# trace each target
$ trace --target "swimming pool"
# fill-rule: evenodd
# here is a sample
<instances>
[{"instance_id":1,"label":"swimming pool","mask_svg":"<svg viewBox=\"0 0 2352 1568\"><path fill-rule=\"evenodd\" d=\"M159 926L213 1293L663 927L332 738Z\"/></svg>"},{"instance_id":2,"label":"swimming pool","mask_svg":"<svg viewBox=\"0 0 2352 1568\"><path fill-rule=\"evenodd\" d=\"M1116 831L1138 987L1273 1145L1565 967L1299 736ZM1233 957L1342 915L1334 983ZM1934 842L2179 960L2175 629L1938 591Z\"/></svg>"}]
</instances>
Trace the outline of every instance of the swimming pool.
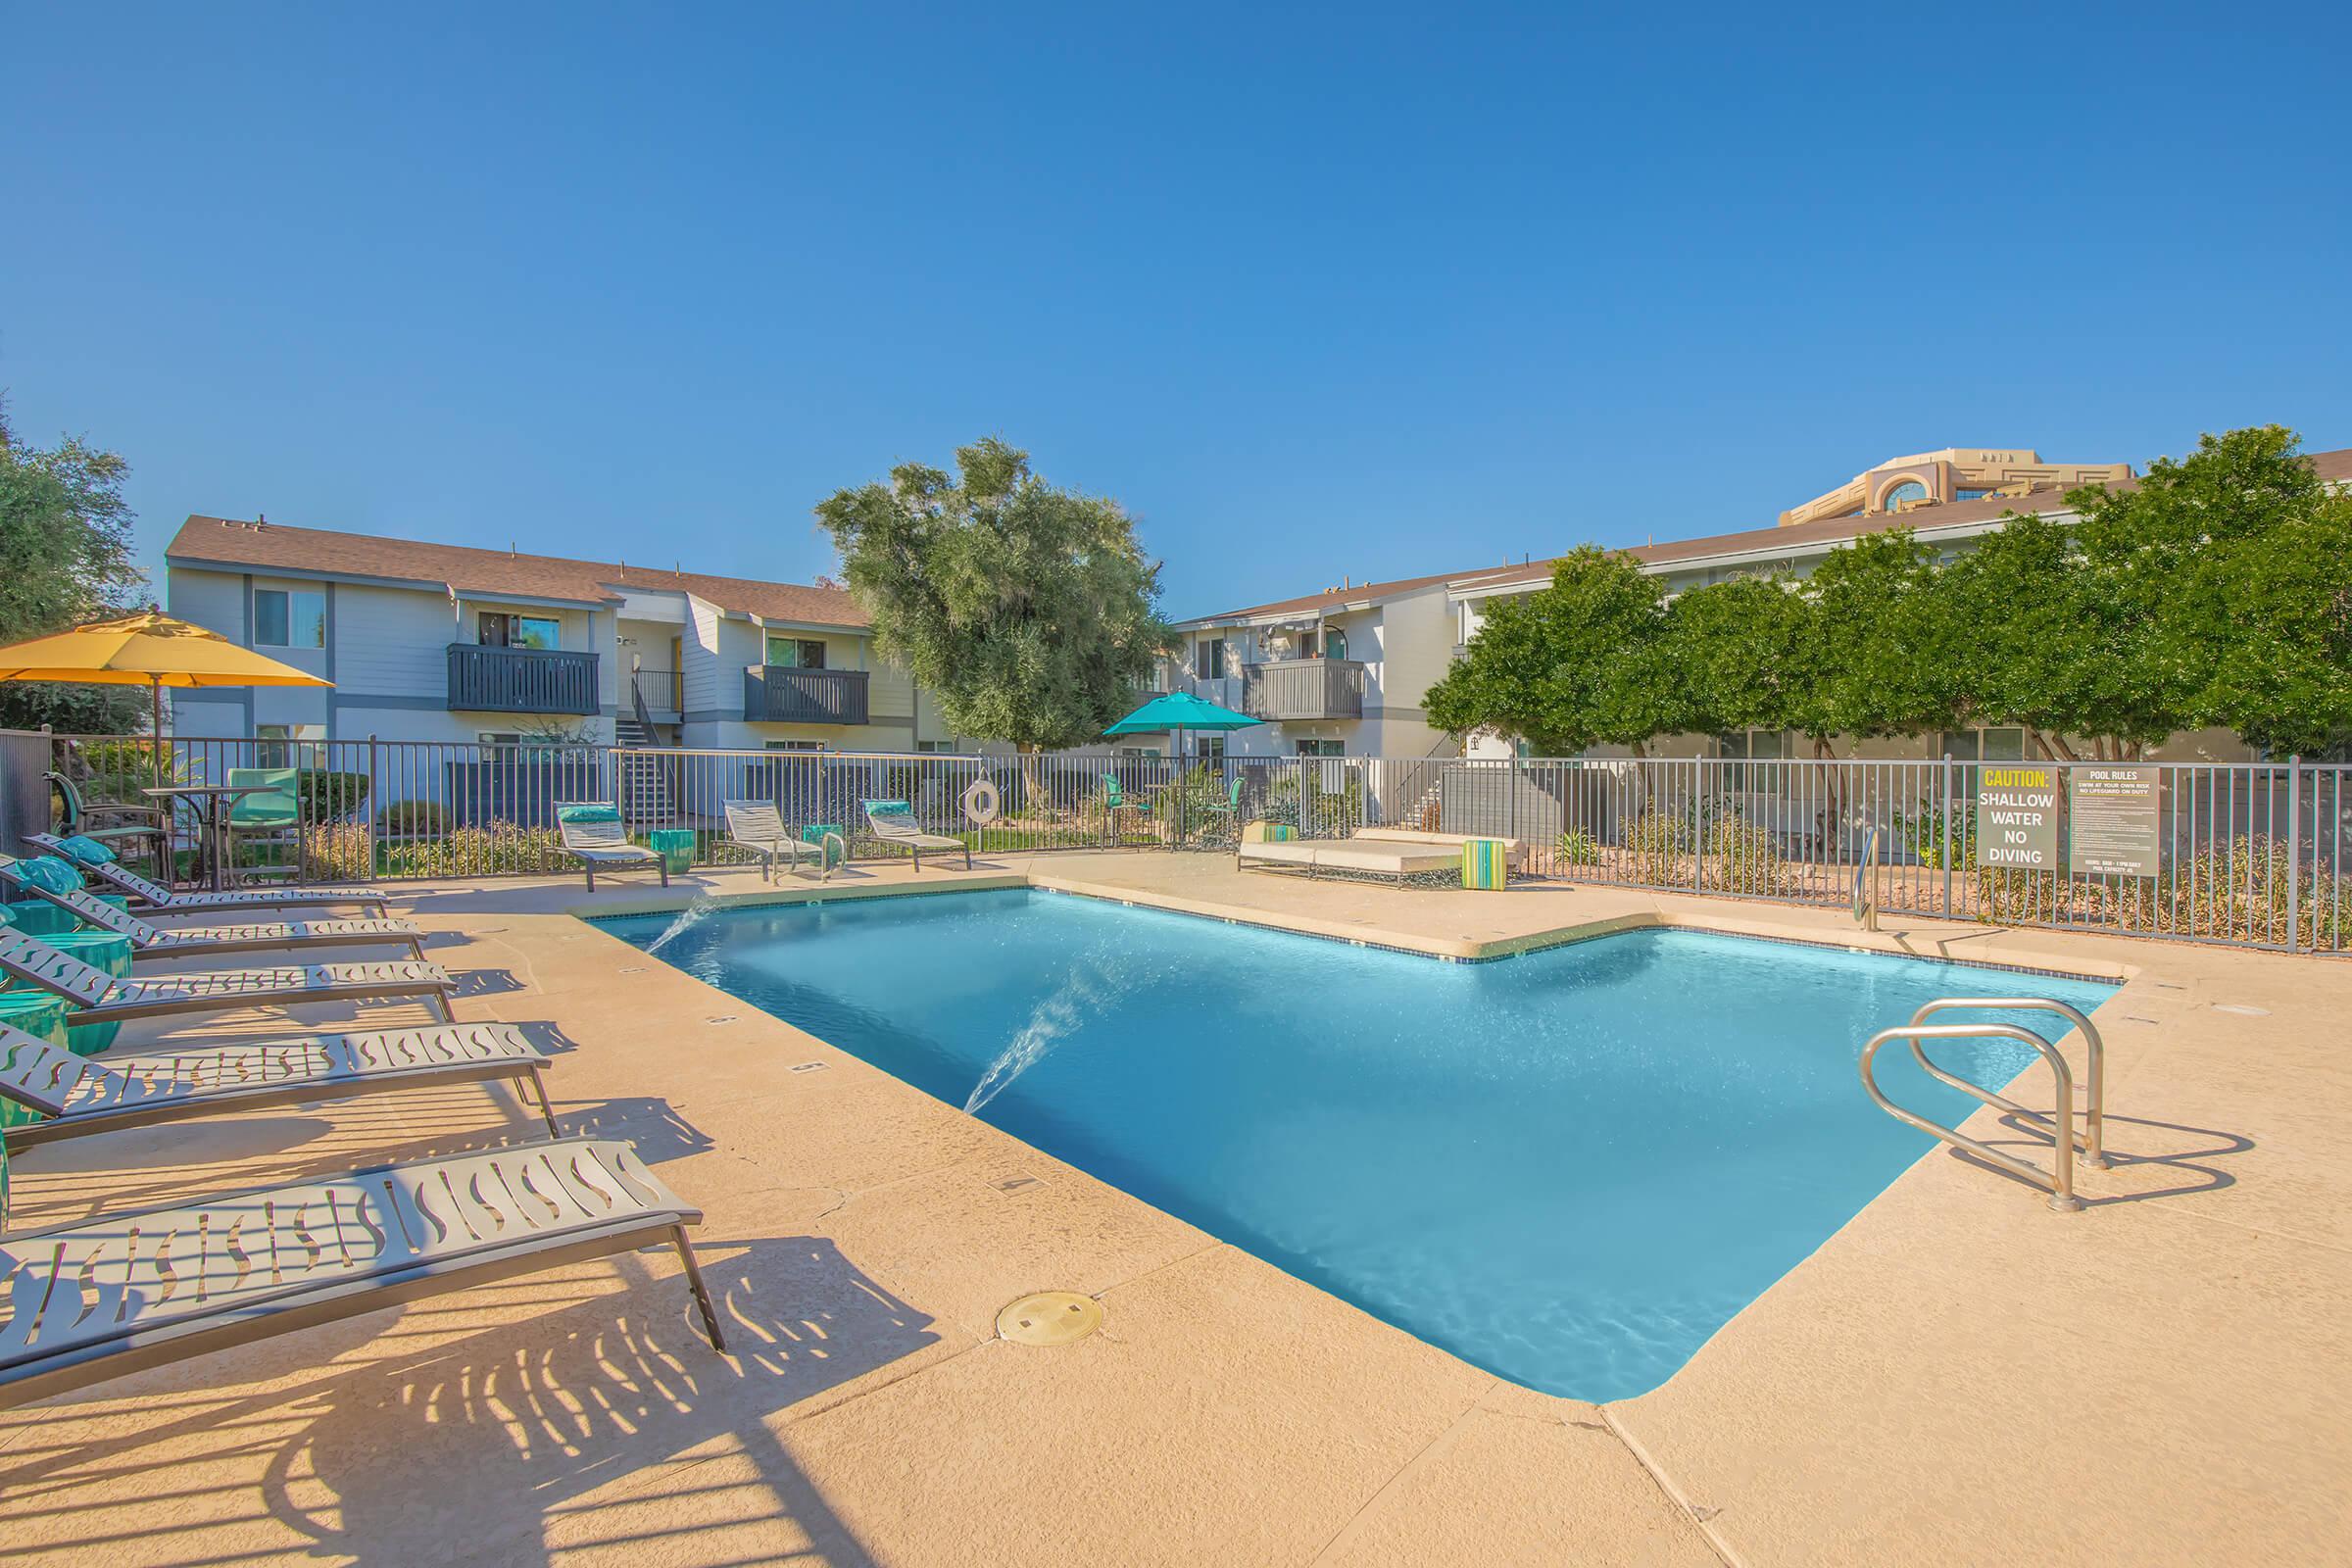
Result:
<instances>
[{"instance_id":1,"label":"swimming pool","mask_svg":"<svg viewBox=\"0 0 2352 1568\"><path fill-rule=\"evenodd\" d=\"M1669 1377L1717 1328L1819 1245L1932 1144L1867 1102L1854 1067L1861 1042L1936 996L2031 992L2091 1009L2111 986L1688 932L1635 931L1493 963L1463 964L1064 895L1015 889L721 909L662 945L661 957L960 1107L988 1081L977 1114L1016 1136L1491 1371L1542 1390L1599 1401L1643 1393ZM1900 1050L1881 1054L1882 1083L1903 1104L1954 1121L1976 1104L1923 1075ZM1996 1088L2033 1059L2027 1048L1988 1039L1939 1048L1938 1061ZM657 914L598 922L643 948L673 924ZM1986 1200L2029 1200L1990 1182Z\"/></svg>"}]
</instances>

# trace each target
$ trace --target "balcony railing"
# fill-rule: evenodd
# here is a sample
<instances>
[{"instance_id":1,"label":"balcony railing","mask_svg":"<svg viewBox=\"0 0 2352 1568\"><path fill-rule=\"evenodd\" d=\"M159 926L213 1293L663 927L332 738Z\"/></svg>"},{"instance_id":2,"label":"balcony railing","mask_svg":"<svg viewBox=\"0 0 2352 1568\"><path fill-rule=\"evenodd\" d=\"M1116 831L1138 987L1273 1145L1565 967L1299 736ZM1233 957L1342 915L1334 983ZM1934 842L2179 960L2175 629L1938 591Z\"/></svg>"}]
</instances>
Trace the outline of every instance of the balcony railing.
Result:
<instances>
[{"instance_id":1,"label":"balcony railing","mask_svg":"<svg viewBox=\"0 0 2352 1568\"><path fill-rule=\"evenodd\" d=\"M854 725L868 723L868 671L820 669L760 664L746 667L744 716L747 721Z\"/></svg>"},{"instance_id":2,"label":"balcony railing","mask_svg":"<svg viewBox=\"0 0 2352 1568\"><path fill-rule=\"evenodd\" d=\"M583 652L550 651L469 644L450 644L447 651L447 705L448 710L590 716L599 713L597 656Z\"/></svg>"},{"instance_id":3,"label":"balcony railing","mask_svg":"<svg viewBox=\"0 0 2352 1568\"><path fill-rule=\"evenodd\" d=\"M1366 666L1360 661L1307 660L1245 665L1243 710L1252 717L1273 720L1312 720L1361 717L1363 710Z\"/></svg>"}]
</instances>

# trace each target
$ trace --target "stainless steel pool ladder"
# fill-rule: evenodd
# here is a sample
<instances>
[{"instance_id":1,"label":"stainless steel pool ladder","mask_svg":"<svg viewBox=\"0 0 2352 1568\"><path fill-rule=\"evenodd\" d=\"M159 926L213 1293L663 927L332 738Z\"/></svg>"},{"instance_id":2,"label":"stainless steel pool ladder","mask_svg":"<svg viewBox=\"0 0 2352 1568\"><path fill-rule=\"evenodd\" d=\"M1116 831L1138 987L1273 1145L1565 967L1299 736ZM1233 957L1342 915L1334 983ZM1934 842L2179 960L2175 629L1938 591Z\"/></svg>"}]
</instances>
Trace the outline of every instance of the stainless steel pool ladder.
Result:
<instances>
[{"instance_id":1,"label":"stainless steel pool ladder","mask_svg":"<svg viewBox=\"0 0 2352 1568\"><path fill-rule=\"evenodd\" d=\"M2040 998L1942 998L1922 1005L1906 1025L1879 1031L1863 1047L1859 1066L1863 1087L1877 1104L1897 1119L2012 1173L2051 1194L2049 1205L2056 1212L2075 1212L2083 1206L2074 1193L2074 1169L2079 1146L2082 1164L2094 1169L2109 1168L2103 1148L2103 1041L2085 1014L2067 1004ZM2037 1050L2055 1077L2057 1118L2053 1133L2054 1160L2050 1171L1894 1104L1884 1093L1875 1079L1874 1056L1888 1041L1905 1040L1919 1065L1936 1079L2002 1111L2047 1123L2051 1118L1937 1067L1929 1057L1924 1045L1936 1039L2006 1038ZM2003 1023L1926 1023L1939 1011L1978 1010L2044 1010L2065 1016L2083 1039L2085 1051L2085 1103L2082 1133L2075 1133L2073 1074L2064 1056L2052 1043L2025 1028Z\"/></svg>"}]
</instances>

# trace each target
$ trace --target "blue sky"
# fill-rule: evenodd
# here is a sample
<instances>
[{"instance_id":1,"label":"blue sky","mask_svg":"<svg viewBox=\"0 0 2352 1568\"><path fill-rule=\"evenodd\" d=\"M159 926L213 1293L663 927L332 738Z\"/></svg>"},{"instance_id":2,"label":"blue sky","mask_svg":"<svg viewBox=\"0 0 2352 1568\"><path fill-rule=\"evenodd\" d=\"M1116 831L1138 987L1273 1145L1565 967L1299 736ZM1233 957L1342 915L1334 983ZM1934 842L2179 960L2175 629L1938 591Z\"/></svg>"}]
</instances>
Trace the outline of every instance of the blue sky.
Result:
<instances>
[{"instance_id":1,"label":"blue sky","mask_svg":"<svg viewBox=\"0 0 2352 1568\"><path fill-rule=\"evenodd\" d=\"M1639 24L1580 22L1565 8L1030 10L904 6L123 8L0 3L0 378L21 435L81 432L126 455L148 563L189 511L805 580L832 564L808 509L827 492L995 432L1030 449L1046 475L1127 503L1179 615L1357 580L1749 526L1892 454L1946 445L2034 445L2056 459L2143 461L2219 427L2279 419L2320 448L2352 445L2352 248L2345 9L1967 13L1915 26L1815 11L1655 9Z\"/></svg>"}]
</instances>

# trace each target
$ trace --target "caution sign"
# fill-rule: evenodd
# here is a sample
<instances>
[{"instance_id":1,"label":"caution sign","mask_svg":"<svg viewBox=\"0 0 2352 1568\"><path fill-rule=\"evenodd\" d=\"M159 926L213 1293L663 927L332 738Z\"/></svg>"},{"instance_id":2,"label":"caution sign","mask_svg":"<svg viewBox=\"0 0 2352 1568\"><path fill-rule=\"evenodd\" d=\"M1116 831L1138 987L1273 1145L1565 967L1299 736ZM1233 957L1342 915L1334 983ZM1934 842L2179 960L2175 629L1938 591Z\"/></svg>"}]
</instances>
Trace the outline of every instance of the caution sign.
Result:
<instances>
[{"instance_id":1,"label":"caution sign","mask_svg":"<svg viewBox=\"0 0 2352 1568\"><path fill-rule=\"evenodd\" d=\"M2160 769L2154 766L2078 765L2068 771L2070 870L2077 874L2154 877L2160 872Z\"/></svg>"},{"instance_id":2,"label":"caution sign","mask_svg":"<svg viewBox=\"0 0 2352 1568\"><path fill-rule=\"evenodd\" d=\"M2060 805L2055 766L2002 763L1984 765L1980 775L1976 816L1977 862L1984 867L2056 869L2060 861L2059 839Z\"/></svg>"}]
</instances>

